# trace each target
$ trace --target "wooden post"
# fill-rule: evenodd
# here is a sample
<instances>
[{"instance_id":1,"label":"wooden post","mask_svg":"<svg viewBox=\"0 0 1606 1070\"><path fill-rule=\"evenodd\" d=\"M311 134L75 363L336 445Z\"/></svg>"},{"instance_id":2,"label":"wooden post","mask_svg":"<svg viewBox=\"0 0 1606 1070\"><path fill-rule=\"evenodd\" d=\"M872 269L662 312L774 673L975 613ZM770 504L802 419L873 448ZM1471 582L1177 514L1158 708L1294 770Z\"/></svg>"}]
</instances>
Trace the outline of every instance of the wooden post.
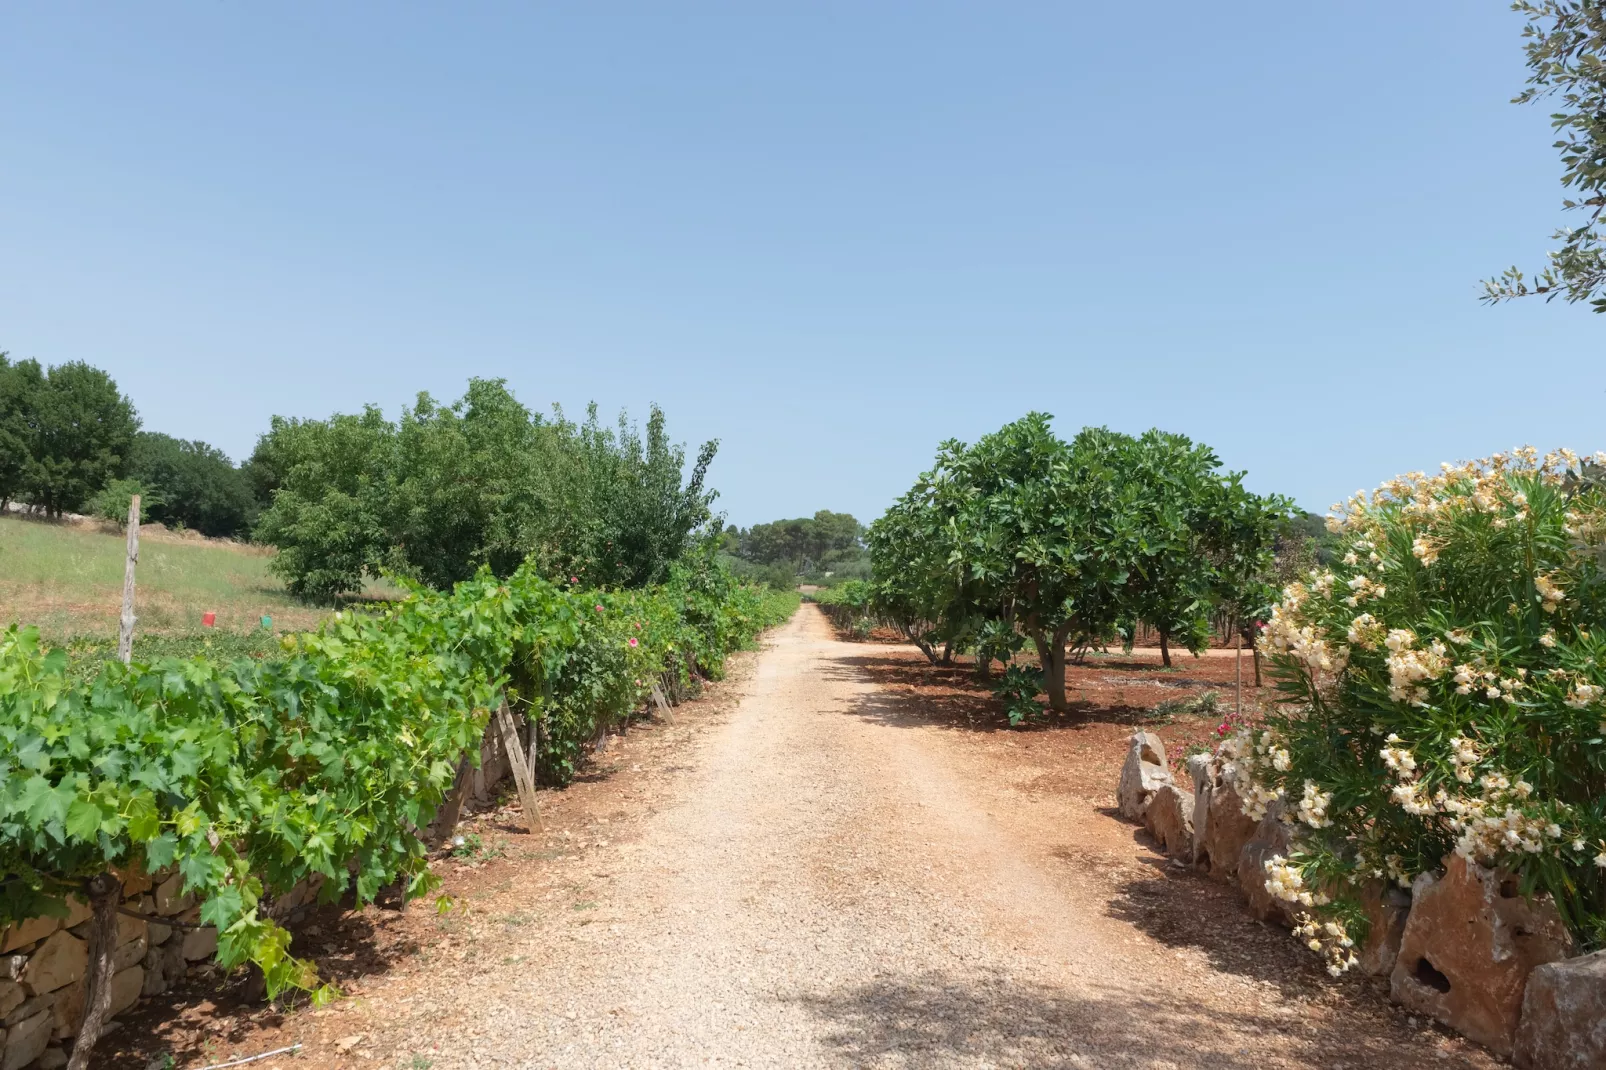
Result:
<instances>
[{"instance_id":1,"label":"wooden post","mask_svg":"<svg viewBox=\"0 0 1606 1070\"><path fill-rule=\"evenodd\" d=\"M523 756L510 708L504 695L496 714L503 736L504 746L512 769L528 829L532 832L543 832L544 828L539 814L532 771Z\"/></svg>"},{"instance_id":2,"label":"wooden post","mask_svg":"<svg viewBox=\"0 0 1606 1070\"><path fill-rule=\"evenodd\" d=\"M1241 632L1235 628L1234 632L1235 646L1235 712L1241 719L1242 709L1242 693Z\"/></svg>"},{"instance_id":3,"label":"wooden post","mask_svg":"<svg viewBox=\"0 0 1606 1070\"><path fill-rule=\"evenodd\" d=\"M138 556L138 543L141 495L132 494L127 523L127 551L118 647L118 657L125 665L131 662L133 633L136 618L134 611L135 587L135 575Z\"/></svg>"}]
</instances>

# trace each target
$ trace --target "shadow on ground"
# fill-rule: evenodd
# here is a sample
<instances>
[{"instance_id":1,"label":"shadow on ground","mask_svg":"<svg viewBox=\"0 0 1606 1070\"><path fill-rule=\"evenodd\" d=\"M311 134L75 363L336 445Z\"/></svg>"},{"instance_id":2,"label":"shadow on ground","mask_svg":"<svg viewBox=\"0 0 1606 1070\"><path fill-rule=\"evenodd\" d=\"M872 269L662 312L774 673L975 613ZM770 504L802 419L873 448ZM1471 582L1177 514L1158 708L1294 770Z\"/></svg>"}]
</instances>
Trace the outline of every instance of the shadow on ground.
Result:
<instances>
[{"instance_id":1,"label":"shadow on ground","mask_svg":"<svg viewBox=\"0 0 1606 1070\"><path fill-rule=\"evenodd\" d=\"M1080 994L999 975L961 979L930 974L913 977L877 979L835 994L793 999L823 1024L832 1059L844 1066L907 1067L957 1066L1066 1067L1091 1069L1220 1067L1230 1070L1262 1070L1267 1054L1252 1042L1270 1033L1284 1034L1282 1045L1307 1065L1350 1070L1415 1067L1428 1053L1428 1046L1369 1030L1365 1036L1335 1025L1316 1029L1297 1015L1252 1004L1227 1017L1200 1013L1169 992L1163 978L1134 978L1131 989L1093 982Z\"/></svg>"}]
</instances>

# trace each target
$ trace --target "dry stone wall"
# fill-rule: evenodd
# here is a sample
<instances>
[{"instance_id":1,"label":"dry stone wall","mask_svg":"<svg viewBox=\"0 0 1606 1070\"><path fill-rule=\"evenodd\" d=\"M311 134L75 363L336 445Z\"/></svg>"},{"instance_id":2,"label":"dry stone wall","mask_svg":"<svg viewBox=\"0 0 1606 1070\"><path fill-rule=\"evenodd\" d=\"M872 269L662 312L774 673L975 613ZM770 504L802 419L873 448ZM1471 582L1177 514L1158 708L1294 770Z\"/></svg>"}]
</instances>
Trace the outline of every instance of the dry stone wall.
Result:
<instances>
[{"instance_id":1,"label":"dry stone wall","mask_svg":"<svg viewBox=\"0 0 1606 1070\"><path fill-rule=\"evenodd\" d=\"M1410 891L1377 883L1363 890L1371 929L1356 958L1370 975L1389 978L1392 998L1414 1011L1431 1016L1528 1070L1577 1070L1606 1068L1606 951L1574 959L1571 938L1552 900L1520 896L1514 880L1453 855L1446 858L1443 875L1420 876ZM1152 768L1156 759L1163 763L1164 745L1150 732L1133 735L1116 795L1121 813L1145 825L1166 854L1218 880L1238 884L1255 916L1292 928L1295 922L1288 905L1269 893L1264 865L1274 855L1288 856L1296 831L1276 802L1259 822L1246 815L1237 792L1224 780L1219 762L1207 755L1191 755L1186 764L1194 785L1191 798L1173 783L1168 770Z\"/></svg>"}]
</instances>

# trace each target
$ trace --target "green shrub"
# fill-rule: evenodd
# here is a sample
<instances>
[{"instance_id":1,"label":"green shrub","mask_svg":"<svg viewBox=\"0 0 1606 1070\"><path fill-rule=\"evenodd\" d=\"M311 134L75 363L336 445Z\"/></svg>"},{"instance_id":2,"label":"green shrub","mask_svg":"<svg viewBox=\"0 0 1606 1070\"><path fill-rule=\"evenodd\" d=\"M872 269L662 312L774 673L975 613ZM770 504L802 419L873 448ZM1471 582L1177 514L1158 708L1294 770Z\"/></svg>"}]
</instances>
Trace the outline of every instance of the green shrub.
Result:
<instances>
[{"instance_id":1,"label":"green shrub","mask_svg":"<svg viewBox=\"0 0 1606 1070\"><path fill-rule=\"evenodd\" d=\"M136 479L113 479L89 499L85 506L88 515L126 528L133 494L141 495L140 520L144 524L150 517L152 507L160 503L161 498Z\"/></svg>"},{"instance_id":2,"label":"green shrub","mask_svg":"<svg viewBox=\"0 0 1606 1070\"><path fill-rule=\"evenodd\" d=\"M1407 887L1419 873L1436 870L1450 852L1514 872L1524 894L1550 893L1584 947L1606 943L1606 585L1606 492L1580 477L1578 458L1566 450L1541 459L1525 449L1427 476L1414 473L1352 500L1334 521L1336 560L1287 588L1261 641L1281 702L1258 726L1229 738L1220 751L1252 817L1281 797L1301 834L1291 858L1268 865L1268 889L1314 912L1300 934L1322 948L1336 973L1355 961L1348 947L1363 931L1362 894L1367 882L1388 880Z\"/></svg>"}]
</instances>

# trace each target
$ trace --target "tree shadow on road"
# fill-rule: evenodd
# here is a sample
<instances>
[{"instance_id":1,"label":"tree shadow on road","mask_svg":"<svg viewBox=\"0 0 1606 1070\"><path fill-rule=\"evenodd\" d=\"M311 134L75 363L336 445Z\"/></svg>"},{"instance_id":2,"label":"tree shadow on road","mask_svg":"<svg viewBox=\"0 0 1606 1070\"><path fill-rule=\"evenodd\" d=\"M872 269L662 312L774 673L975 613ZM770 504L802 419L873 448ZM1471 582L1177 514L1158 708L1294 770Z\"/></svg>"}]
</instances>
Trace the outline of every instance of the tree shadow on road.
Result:
<instances>
[{"instance_id":1,"label":"tree shadow on road","mask_svg":"<svg viewBox=\"0 0 1606 1070\"><path fill-rule=\"evenodd\" d=\"M925 973L914 977L876 979L838 993L795 999L825 1026L824 1040L840 1065L889 1067L974 1066L1105 1068L1212 1067L1259 1070L1270 1063L1268 1047L1275 1047L1281 1066L1289 1055L1310 1066L1360 1068L1403 1068L1417 1066L1431 1051L1427 1044L1411 1043L1407 1033L1392 1037L1374 1030L1354 1031L1337 1022L1310 1023L1293 1014L1252 1003L1229 1014L1195 1008L1170 992L1164 978L1135 979L1131 988L1091 982L1080 993L998 975L962 979ZM1272 1046L1260 1041L1275 1034Z\"/></svg>"},{"instance_id":2,"label":"tree shadow on road","mask_svg":"<svg viewBox=\"0 0 1606 1070\"><path fill-rule=\"evenodd\" d=\"M1094 702L1072 691L1066 715L1044 715L1043 721L1011 727L1001 701L976 679L970 667L930 665L922 661L888 655L865 654L838 657L824 664L819 672L827 679L859 683L869 680L877 689L856 699L853 713L888 727L934 726L973 732L1032 732L1084 729L1096 725L1145 726L1170 723L1171 717L1156 715L1152 709L1123 702Z\"/></svg>"}]
</instances>

